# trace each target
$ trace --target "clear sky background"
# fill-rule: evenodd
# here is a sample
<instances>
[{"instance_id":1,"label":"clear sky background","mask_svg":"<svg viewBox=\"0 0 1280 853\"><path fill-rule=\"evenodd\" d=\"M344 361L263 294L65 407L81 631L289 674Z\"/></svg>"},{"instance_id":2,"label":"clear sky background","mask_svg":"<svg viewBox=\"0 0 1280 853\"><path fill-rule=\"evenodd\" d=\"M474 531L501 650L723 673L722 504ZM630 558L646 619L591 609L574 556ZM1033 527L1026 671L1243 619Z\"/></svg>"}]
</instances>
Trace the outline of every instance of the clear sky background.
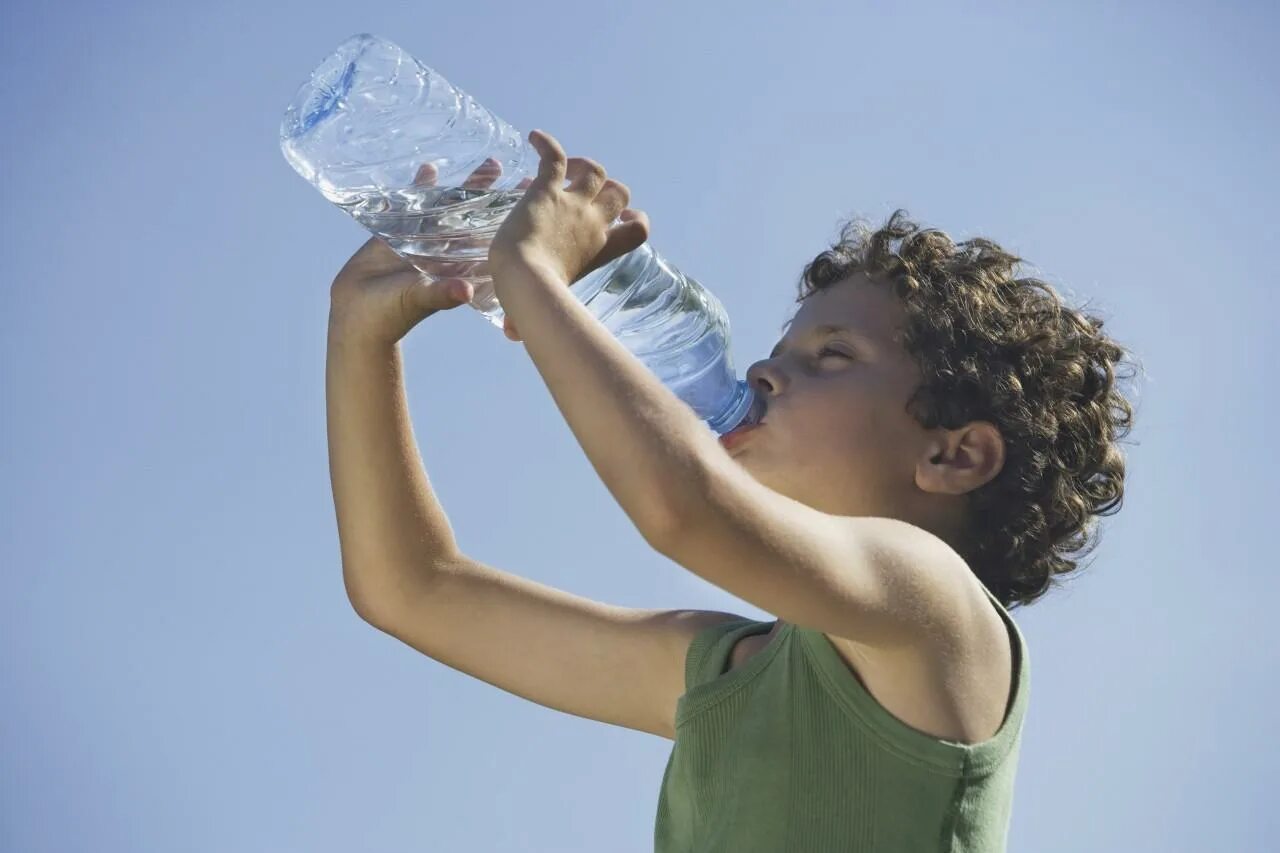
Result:
<instances>
[{"instance_id":1,"label":"clear sky background","mask_svg":"<svg viewBox=\"0 0 1280 853\"><path fill-rule=\"evenodd\" d=\"M368 234L291 170L277 147L281 113L311 69L347 36L368 30L396 41L522 131L540 127L625 182L651 219L653 246L726 305L738 372L767 354L793 310L799 271L856 214L880 223L897 207L958 239L985 235L1021 255L1075 304L1086 302L1147 367L1129 453L1126 501L1079 581L1015 615L1030 644L1032 686L1010 833L1011 851L1264 850L1280 833L1273 793L1277 749L1275 382L1280 112L1280 12L1269 2L987 4L826 2L538 3L25 3L2 5L4 236L0 350L0 554L5 578L0 638L0 847L7 851L648 851L668 740L550 711L443 666L360 621L345 598L327 461L324 379L328 285ZM492 565L591 598L627 606L712 608L773 619L651 551L593 471L522 347L464 308L428 319L402 345L419 449L465 552Z\"/></svg>"}]
</instances>

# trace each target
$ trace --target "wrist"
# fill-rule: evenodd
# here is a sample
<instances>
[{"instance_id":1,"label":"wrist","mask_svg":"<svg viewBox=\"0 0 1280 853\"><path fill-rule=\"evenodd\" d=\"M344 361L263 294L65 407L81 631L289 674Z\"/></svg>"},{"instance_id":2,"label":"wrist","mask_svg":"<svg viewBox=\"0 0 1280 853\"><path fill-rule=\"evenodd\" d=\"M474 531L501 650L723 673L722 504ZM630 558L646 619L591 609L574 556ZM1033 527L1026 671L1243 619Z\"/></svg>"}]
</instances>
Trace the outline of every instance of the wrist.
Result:
<instances>
[{"instance_id":1,"label":"wrist","mask_svg":"<svg viewBox=\"0 0 1280 853\"><path fill-rule=\"evenodd\" d=\"M346 318L331 313L329 320L327 334L327 342L330 353L359 353L382 357L392 354L398 349L398 341L384 339L370 334L358 324Z\"/></svg>"},{"instance_id":2,"label":"wrist","mask_svg":"<svg viewBox=\"0 0 1280 853\"><path fill-rule=\"evenodd\" d=\"M514 249L499 256L490 255L490 273L494 282L495 294L503 290L503 285L512 281L528 280L532 279L565 286L565 276L562 270L558 269L555 263L543 254L533 250L521 249Z\"/></svg>"}]
</instances>

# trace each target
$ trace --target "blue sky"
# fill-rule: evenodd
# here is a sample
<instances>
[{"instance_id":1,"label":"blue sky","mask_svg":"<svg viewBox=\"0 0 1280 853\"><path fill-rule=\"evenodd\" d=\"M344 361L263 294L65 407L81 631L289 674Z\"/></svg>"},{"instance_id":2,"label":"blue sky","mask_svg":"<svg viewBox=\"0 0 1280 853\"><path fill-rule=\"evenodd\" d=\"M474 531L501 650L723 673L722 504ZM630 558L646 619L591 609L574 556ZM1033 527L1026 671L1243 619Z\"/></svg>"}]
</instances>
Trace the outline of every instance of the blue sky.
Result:
<instances>
[{"instance_id":1,"label":"blue sky","mask_svg":"<svg viewBox=\"0 0 1280 853\"><path fill-rule=\"evenodd\" d=\"M668 741L550 711L447 668L359 621L344 595L327 461L323 376L329 282L368 234L292 172L277 148L280 115L311 68L349 34L370 31L395 40L519 129L547 129L574 155L598 159L651 217L653 246L726 305L738 371L767 354L791 312L799 270L858 213L880 222L897 207L958 239L983 235L1020 254L1074 303L1087 303L1147 367L1131 443L1125 509L1108 520L1091 564L1069 588L1015 614L1030 644L1033 682L1010 833L1010 850L1261 850L1280 830L1269 792L1277 755L1273 548L1276 303L1280 13L1268 3L877 4L859 3L335 3L113 4L4 4L4 214L0 546L5 574L0 845L11 851L648 850ZM465 551L481 561L581 595L632 607L701 607L772 619L651 551L593 472L524 350L465 308L426 320L402 345L418 447Z\"/></svg>"}]
</instances>

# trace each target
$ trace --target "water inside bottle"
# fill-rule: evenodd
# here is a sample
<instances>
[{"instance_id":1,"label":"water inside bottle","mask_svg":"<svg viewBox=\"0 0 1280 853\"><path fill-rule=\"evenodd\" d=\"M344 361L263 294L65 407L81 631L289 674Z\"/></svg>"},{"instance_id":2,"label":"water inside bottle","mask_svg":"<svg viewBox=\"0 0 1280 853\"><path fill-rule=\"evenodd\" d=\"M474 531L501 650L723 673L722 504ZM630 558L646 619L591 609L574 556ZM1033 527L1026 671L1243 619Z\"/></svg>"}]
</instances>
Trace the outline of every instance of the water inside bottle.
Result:
<instances>
[{"instance_id":1,"label":"water inside bottle","mask_svg":"<svg viewBox=\"0 0 1280 853\"><path fill-rule=\"evenodd\" d=\"M569 288L594 316L662 381L696 411L715 432L723 433L742 422L754 398L748 386L734 376L726 356L728 325L721 306L692 279L669 265L646 244L577 280ZM504 314L494 292L493 280L479 268L486 262L492 238L525 191L413 186L401 189L346 191L332 200L367 229L383 239L416 268L434 278L467 278L475 290L470 305L500 328Z\"/></svg>"},{"instance_id":2,"label":"water inside bottle","mask_svg":"<svg viewBox=\"0 0 1280 853\"><path fill-rule=\"evenodd\" d=\"M524 190L499 191L458 187L408 187L390 191L377 189L347 192L333 201L363 226L384 240L415 267L432 278L462 278L471 281L474 291L471 304L491 321L501 326L501 309L494 294L492 279L478 268L487 260L490 243L503 221L524 194Z\"/></svg>"}]
</instances>

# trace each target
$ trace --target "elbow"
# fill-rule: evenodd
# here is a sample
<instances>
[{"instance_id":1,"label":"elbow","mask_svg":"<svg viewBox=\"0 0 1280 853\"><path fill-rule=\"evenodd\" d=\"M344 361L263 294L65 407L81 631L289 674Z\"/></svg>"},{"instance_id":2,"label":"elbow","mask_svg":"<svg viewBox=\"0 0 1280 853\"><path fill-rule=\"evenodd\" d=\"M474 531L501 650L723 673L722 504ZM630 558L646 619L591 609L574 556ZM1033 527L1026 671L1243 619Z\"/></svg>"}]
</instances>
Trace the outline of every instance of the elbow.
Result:
<instances>
[{"instance_id":1,"label":"elbow","mask_svg":"<svg viewBox=\"0 0 1280 853\"><path fill-rule=\"evenodd\" d=\"M678 525L675 517L669 514L664 514L642 524L638 524L637 528L648 545L656 551L670 558L673 550L680 537L679 530L683 529L683 525Z\"/></svg>"},{"instance_id":2,"label":"elbow","mask_svg":"<svg viewBox=\"0 0 1280 853\"><path fill-rule=\"evenodd\" d=\"M641 531L648 545L672 560L692 531L705 530L709 516L715 505L714 499L723 484L725 474L714 465L701 463L684 470L670 489L666 489L666 499L660 503L660 510L650 514Z\"/></svg>"}]
</instances>

